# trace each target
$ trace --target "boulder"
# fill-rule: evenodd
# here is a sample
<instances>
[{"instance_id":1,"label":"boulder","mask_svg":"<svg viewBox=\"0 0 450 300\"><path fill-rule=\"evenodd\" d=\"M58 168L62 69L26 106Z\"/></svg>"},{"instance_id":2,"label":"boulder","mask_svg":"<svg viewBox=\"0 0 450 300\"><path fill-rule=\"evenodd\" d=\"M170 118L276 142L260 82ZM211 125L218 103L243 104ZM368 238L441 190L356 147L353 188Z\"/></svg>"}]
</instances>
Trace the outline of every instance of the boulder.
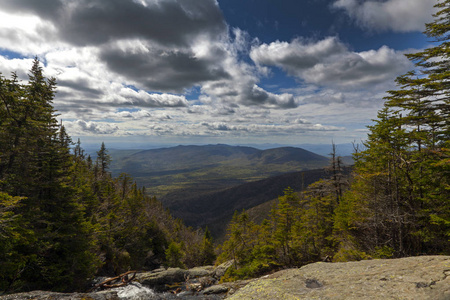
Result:
<instances>
[{"instance_id":1,"label":"boulder","mask_svg":"<svg viewBox=\"0 0 450 300\"><path fill-rule=\"evenodd\" d=\"M192 268L188 270L187 271L189 278L193 278L208 277L213 276L214 271L214 267L212 266L206 266L202 267L198 267Z\"/></svg>"},{"instance_id":2,"label":"boulder","mask_svg":"<svg viewBox=\"0 0 450 300\"><path fill-rule=\"evenodd\" d=\"M1 300L25 300L29 299L38 300L91 300L120 300L116 292L109 291L107 292L85 293L62 293L43 291L31 291L33 292L20 293L1 296L0 297Z\"/></svg>"},{"instance_id":3,"label":"boulder","mask_svg":"<svg viewBox=\"0 0 450 300\"><path fill-rule=\"evenodd\" d=\"M233 266L234 262L234 260L231 260L224 263L223 263L215 268L213 273L213 277L214 277L219 280L225 273L229 268Z\"/></svg>"},{"instance_id":4,"label":"boulder","mask_svg":"<svg viewBox=\"0 0 450 300\"><path fill-rule=\"evenodd\" d=\"M158 269L155 273L155 271L150 272L138 273L136 276L136 280L143 285L153 288L158 291L164 291L169 289L169 286L178 283L184 282L188 275L188 271L183 269L177 268L170 268L166 269Z\"/></svg>"},{"instance_id":5,"label":"boulder","mask_svg":"<svg viewBox=\"0 0 450 300\"><path fill-rule=\"evenodd\" d=\"M386 259L339 263L328 263L322 262L310 264L297 269L284 270L252 281L225 299L235 300L258 299L350 299L415 299L450 300L450 256L422 256L397 259Z\"/></svg>"},{"instance_id":6,"label":"boulder","mask_svg":"<svg viewBox=\"0 0 450 300\"><path fill-rule=\"evenodd\" d=\"M207 288L203 290L203 294L207 295L214 294L224 294L228 292L229 289L230 288L224 285L220 285L220 284L218 285L214 285Z\"/></svg>"},{"instance_id":7,"label":"boulder","mask_svg":"<svg viewBox=\"0 0 450 300\"><path fill-rule=\"evenodd\" d=\"M187 270L178 268L158 269L150 272L138 273L136 276L136 280L143 285L148 286L158 291L165 291L177 288L187 284L199 284L199 289L212 284L216 282L213 277L215 268L212 266L206 266L204 267L198 267Z\"/></svg>"}]
</instances>

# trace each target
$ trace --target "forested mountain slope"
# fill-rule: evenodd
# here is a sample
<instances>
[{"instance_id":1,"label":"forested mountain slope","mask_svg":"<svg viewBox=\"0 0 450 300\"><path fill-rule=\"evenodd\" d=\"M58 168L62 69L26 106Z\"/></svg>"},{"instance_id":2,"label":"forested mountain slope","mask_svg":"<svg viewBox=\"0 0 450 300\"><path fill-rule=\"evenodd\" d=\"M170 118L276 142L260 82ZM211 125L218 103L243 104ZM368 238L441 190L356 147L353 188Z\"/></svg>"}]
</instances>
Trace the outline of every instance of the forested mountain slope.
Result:
<instances>
[{"instance_id":1,"label":"forested mountain slope","mask_svg":"<svg viewBox=\"0 0 450 300\"><path fill-rule=\"evenodd\" d=\"M264 150L248 147L232 146L220 145L188 146L179 146L175 147L140 151L131 155L125 156L119 151L113 152L113 159L111 167L112 172L117 175L123 172L130 174L135 178L139 185L146 187L149 194L158 196L158 198L178 190L179 192L197 195L201 193L215 191L250 182L285 173L318 168L322 167L328 164L329 159L300 148L287 147Z\"/></svg>"},{"instance_id":2,"label":"forested mountain slope","mask_svg":"<svg viewBox=\"0 0 450 300\"><path fill-rule=\"evenodd\" d=\"M317 169L300 172L294 172L272 177L265 179L243 184L235 187L211 193L199 195L194 195L187 197L183 192L176 192L170 193L161 199L165 206L168 207L173 215L184 220L187 225L196 227L199 226L203 227L207 225L215 237L222 237L226 229L226 225L231 219L235 211L247 210L274 199L283 194L284 190L289 187L296 191L301 191L309 185L320 179L330 176L329 171L322 169ZM347 174L351 169L346 169ZM268 214L265 210L262 214Z\"/></svg>"}]
</instances>

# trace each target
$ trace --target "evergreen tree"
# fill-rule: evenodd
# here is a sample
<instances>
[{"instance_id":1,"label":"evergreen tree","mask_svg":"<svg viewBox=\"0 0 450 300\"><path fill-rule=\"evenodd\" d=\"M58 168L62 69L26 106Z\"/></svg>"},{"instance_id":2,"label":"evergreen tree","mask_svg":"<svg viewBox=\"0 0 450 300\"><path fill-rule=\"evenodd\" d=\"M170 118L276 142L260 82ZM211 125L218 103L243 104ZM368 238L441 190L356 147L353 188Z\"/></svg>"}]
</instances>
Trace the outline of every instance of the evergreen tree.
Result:
<instances>
[{"instance_id":1,"label":"evergreen tree","mask_svg":"<svg viewBox=\"0 0 450 300\"><path fill-rule=\"evenodd\" d=\"M448 252L450 248L450 195L449 184L450 166L449 162L450 112L449 92L450 36L450 1L446 0L439 2L436 6L439 10L433 22L426 25L426 34L435 41L436 45L417 53L407 55L415 64L415 69L396 79L399 89L390 91L384 107L379 113L375 125L369 127L370 131L365 150L357 155L356 171L357 175L349 199L338 210L340 219L336 224L336 233L351 239L355 247L374 256L402 256L429 253L439 254ZM355 210L360 211L364 217L353 220L344 214Z\"/></svg>"},{"instance_id":2,"label":"evergreen tree","mask_svg":"<svg viewBox=\"0 0 450 300\"><path fill-rule=\"evenodd\" d=\"M76 200L74 190L70 185L71 158L69 146L71 142L63 127L58 124L52 104L55 86L55 79L46 79L43 75L38 59L32 65L28 84L19 84L15 75L11 81L1 79L2 114L7 117L2 122L1 139L1 189L13 196L25 197L18 212L28 222L24 223L36 238L31 254L22 253L28 249L18 250L22 255L30 257L18 279L26 283L25 289L43 288L47 289L54 288L62 290L77 288L84 284L85 279L93 275L97 264L92 250L93 246L91 236L92 229L84 217L83 209Z\"/></svg>"},{"instance_id":3,"label":"evergreen tree","mask_svg":"<svg viewBox=\"0 0 450 300\"><path fill-rule=\"evenodd\" d=\"M387 99L386 106L400 114L398 126L402 128L409 147L407 156L403 161L404 174L408 184L407 203L416 209L418 228L414 228L411 233L420 236L423 243L418 251L438 253L449 249L450 225L450 191L448 187L450 171L449 161L450 129L450 101L448 96L450 92L449 80L450 76L449 66L450 62L450 25L448 21L450 17L450 1L446 0L435 5L440 11L434 15L434 21L426 25L425 34L436 42L436 46L429 48L417 53L406 55L415 63L416 69L396 79L400 90L389 91L390 95Z\"/></svg>"},{"instance_id":4,"label":"evergreen tree","mask_svg":"<svg viewBox=\"0 0 450 300\"><path fill-rule=\"evenodd\" d=\"M216 258L216 255L214 250L214 246L213 239L210 232L208 227L206 227L202 241L201 250L200 255L202 260L201 265L209 265L213 264Z\"/></svg>"},{"instance_id":5,"label":"evergreen tree","mask_svg":"<svg viewBox=\"0 0 450 300\"><path fill-rule=\"evenodd\" d=\"M282 261L283 265L292 266L297 259L297 255L293 248L294 225L298 216L299 199L296 193L291 188L287 188L284 192L284 195L278 198L278 204L276 209L272 213L272 218L274 226L274 237L280 246L282 251L279 255Z\"/></svg>"},{"instance_id":6,"label":"evergreen tree","mask_svg":"<svg viewBox=\"0 0 450 300\"><path fill-rule=\"evenodd\" d=\"M108 169L111 161L111 157L108 153L108 151L105 146L104 142L102 142L100 150L97 153L97 166L98 166L102 176L106 174Z\"/></svg>"},{"instance_id":7,"label":"evergreen tree","mask_svg":"<svg viewBox=\"0 0 450 300\"><path fill-rule=\"evenodd\" d=\"M0 281L0 295L4 292L10 292L15 290L20 287L23 282L20 276L27 267L27 262L34 259L31 249L31 245L35 242L35 238L26 221L19 212L20 205L23 198L19 197L13 197L0 191Z\"/></svg>"}]
</instances>

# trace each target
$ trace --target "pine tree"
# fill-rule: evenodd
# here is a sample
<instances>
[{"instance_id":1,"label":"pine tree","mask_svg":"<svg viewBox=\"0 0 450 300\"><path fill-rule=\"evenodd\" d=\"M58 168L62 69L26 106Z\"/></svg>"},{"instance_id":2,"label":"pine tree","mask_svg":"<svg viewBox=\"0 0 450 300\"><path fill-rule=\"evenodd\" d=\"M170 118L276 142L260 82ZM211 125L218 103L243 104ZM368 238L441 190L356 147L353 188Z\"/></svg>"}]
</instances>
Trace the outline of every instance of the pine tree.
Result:
<instances>
[{"instance_id":1,"label":"pine tree","mask_svg":"<svg viewBox=\"0 0 450 300\"><path fill-rule=\"evenodd\" d=\"M283 265L292 266L297 259L297 255L292 246L293 242L294 226L298 215L299 199L296 193L291 188L287 188L284 192L284 195L278 198L278 204L276 209L272 212L273 216L272 217L275 229L274 232L274 238L279 244L282 251L280 255Z\"/></svg>"},{"instance_id":2,"label":"pine tree","mask_svg":"<svg viewBox=\"0 0 450 300\"><path fill-rule=\"evenodd\" d=\"M425 34L436 42L436 46L428 48L423 51L406 55L409 59L415 63L416 69L396 79L400 89L389 92L387 99L386 106L400 114L398 126L404 130L404 138L408 140L408 154L402 165L409 188L407 198L408 204L416 210L417 222L420 227L412 229L412 233L420 236L423 243L421 251L437 253L449 249L450 223L450 192L448 188L450 169L449 163L450 153L448 149L450 144L450 87L449 83L450 75L450 34L450 25L448 21L450 17L450 1L440 1L436 6L440 10L434 16L434 21L426 25Z\"/></svg>"},{"instance_id":3,"label":"pine tree","mask_svg":"<svg viewBox=\"0 0 450 300\"><path fill-rule=\"evenodd\" d=\"M353 244L350 248L356 248L373 256L386 255L402 256L429 253L437 254L448 253L450 246L450 195L449 182L450 174L449 153L450 121L449 83L450 75L450 34L450 0L440 1L436 6L439 10L433 22L426 25L425 33L436 42L435 46L407 56L417 66L414 70L398 77L396 81L400 88L388 92L384 108L380 111L374 126L369 126L370 134L365 145L367 149L357 155L356 178L351 191L337 211L336 234ZM354 215L351 211L359 211L364 218Z\"/></svg>"},{"instance_id":4,"label":"pine tree","mask_svg":"<svg viewBox=\"0 0 450 300\"><path fill-rule=\"evenodd\" d=\"M214 246L213 239L208 227L206 227L202 241L201 250L200 255L202 260L201 265L209 265L213 264L216 258L216 255L214 250Z\"/></svg>"},{"instance_id":5,"label":"pine tree","mask_svg":"<svg viewBox=\"0 0 450 300\"><path fill-rule=\"evenodd\" d=\"M24 223L36 238L31 254L23 253L28 249L16 250L29 258L18 279L26 283L25 289L45 288L70 289L76 288L85 283L86 278L92 276L97 264L92 251L91 227L84 217L83 209L76 200L74 189L69 185L72 160L69 147L71 142L63 127L58 124L52 104L56 82L54 78L46 79L37 58L32 65L28 84L19 84L15 75L9 82L2 78L1 85L2 113L7 117L2 122L0 142L2 155L0 181L2 190L13 196L25 197L18 213L28 221Z\"/></svg>"}]
</instances>

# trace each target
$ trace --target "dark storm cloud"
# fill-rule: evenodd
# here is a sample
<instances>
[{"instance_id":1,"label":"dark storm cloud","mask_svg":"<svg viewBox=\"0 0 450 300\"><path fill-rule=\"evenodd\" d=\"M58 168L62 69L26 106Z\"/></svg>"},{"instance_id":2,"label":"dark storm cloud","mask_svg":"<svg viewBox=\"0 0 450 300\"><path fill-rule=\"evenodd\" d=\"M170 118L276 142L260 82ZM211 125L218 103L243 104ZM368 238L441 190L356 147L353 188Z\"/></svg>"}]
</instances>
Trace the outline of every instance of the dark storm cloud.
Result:
<instances>
[{"instance_id":1,"label":"dark storm cloud","mask_svg":"<svg viewBox=\"0 0 450 300\"><path fill-rule=\"evenodd\" d=\"M155 2L146 7L135 2L120 0L105 0L89 1L85 0L79 2L66 21L60 22L63 27L61 34L71 41L80 45L106 42L111 39L135 37L153 40L165 45L188 45L191 39L200 34L204 34L205 28L208 28L208 33L211 37L223 33L226 28L221 12L214 1L185 0L181 1L168 0Z\"/></svg>"},{"instance_id":2,"label":"dark storm cloud","mask_svg":"<svg viewBox=\"0 0 450 300\"><path fill-rule=\"evenodd\" d=\"M58 80L57 83L59 87L64 87L73 89L84 94L86 94L86 96L95 97L99 97L105 94L100 90L89 87L90 83L85 79L78 79L76 80Z\"/></svg>"},{"instance_id":3,"label":"dark storm cloud","mask_svg":"<svg viewBox=\"0 0 450 300\"><path fill-rule=\"evenodd\" d=\"M198 59L191 53L187 51L170 51L158 50L147 53L128 53L116 48L106 48L101 51L100 57L112 71L124 75L138 82L146 88L152 90L175 92L181 92L183 88L188 88L200 82L228 78L231 76L216 62L212 62L206 59ZM225 57L225 53L222 54L218 53L218 57Z\"/></svg>"},{"instance_id":4,"label":"dark storm cloud","mask_svg":"<svg viewBox=\"0 0 450 300\"><path fill-rule=\"evenodd\" d=\"M140 84L142 88L159 91L182 92L184 88L188 88L206 81L228 78L223 62L229 54L221 47L228 36L228 29L216 0L166 0L142 1L146 5L132 0L75 0L57 1L6 0L5 7L11 11L35 14L52 23L56 31L53 37L75 46L83 47L85 46L96 47L99 57L110 70ZM201 42L203 54L199 56L195 52Z\"/></svg>"},{"instance_id":5,"label":"dark storm cloud","mask_svg":"<svg viewBox=\"0 0 450 300\"><path fill-rule=\"evenodd\" d=\"M5 8L15 12L34 13L53 23L58 30L61 39L78 46L99 45L117 39L141 38L169 46L184 46L189 45L190 41L199 35L206 35L211 38L215 38L226 33L227 28L220 10L215 0L187 0L179 1L175 0L153 1L146 6L130 0L70 0L66 1L54 0L7 0L2 3Z\"/></svg>"},{"instance_id":6,"label":"dark storm cloud","mask_svg":"<svg viewBox=\"0 0 450 300\"><path fill-rule=\"evenodd\" d=\"M38 0L40 1L32 0L3 0L1 4L3 10L9 11L15 13L36 14L44 18L54 18L63 7L63 4L61 0Z\"/></svg>"}]
</instances>

